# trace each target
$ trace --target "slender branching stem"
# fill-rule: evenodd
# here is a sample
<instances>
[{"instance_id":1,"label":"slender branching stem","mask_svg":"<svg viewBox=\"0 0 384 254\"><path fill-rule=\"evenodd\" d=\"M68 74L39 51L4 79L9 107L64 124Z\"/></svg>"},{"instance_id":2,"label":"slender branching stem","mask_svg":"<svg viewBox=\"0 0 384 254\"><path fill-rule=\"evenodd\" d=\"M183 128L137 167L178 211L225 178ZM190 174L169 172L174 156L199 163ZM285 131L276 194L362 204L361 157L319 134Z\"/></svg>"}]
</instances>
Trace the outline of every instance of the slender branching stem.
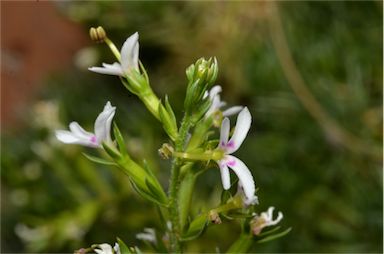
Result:
<instances>
[{"instance_id":1,"label":"slender branching stem","mask_svg":"<svg viewBox=\"0 0 384 254\"><path fill-rule=\"evenodd\" d=\"M170 185L169 190L169 211L172 225L170 235L170 247L172 253L180 253L181 251L180 240L179 242L181 232L180 228L179 213L178 196L177 198L180 182L179 178L180 168L182 165L182 158L174 158L172 162L171 171ZM188 131L191 125L188 112L186 112L180 126L179 133L177 138L175 142L175 150L178 152L183 152L184 148L187 138Z\"/></svg>"}]
</instances>

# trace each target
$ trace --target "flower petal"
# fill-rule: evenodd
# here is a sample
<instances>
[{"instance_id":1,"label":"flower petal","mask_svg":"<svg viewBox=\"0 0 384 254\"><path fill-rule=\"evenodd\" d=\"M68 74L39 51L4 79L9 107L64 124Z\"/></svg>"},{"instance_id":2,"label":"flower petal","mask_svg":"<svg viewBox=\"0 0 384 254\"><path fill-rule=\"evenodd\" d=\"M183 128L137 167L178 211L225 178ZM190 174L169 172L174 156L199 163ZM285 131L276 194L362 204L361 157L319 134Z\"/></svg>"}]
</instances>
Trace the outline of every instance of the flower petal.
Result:
<instances>
[{"instance_id":1,"label":"flower petal","mask_svg":"<svg viewBox=\"0 0 384 254\"><path fill-rule=\"evenodd\" d=\"M58 130L56 131L55 132L56 138L60 141L67 144L77 144L81 145L95 148L99 146L98 144L93 143L91 138L87 139L88 138L82 138L72 132L64 130Z\"/></svg>"},{"instance_id":2,"label":"flower petal","mask_svg":"<svg viewBox=\"0 0 384 254\"><path fill-rule=\"evenodd\" d=\"M75 143L79 141L80 139L76 135L69 131L63 130L56 130L55 133L56 138L60 141L64 143L69 143L67 144L74 143Z\"/></svg>"},{"instance_id":3,"label":"flower petal","mask_svg":"<svg viewBox=\"0 0 384 254\"><path fill-rule=\"evenodd\" d=\"M211 98L211 104L210 108L206 111L205 116L205 117L209 117L210 116L218 110L219 110L220 104L220 100L219 96L215 96L212 100Z\"/></svg>"},{"instance_id":4,"label":"flower petal","mask_svg":"<svg viewBox=\"0 0 384 254\"><path fill-rule=\"evenodd\" d=\"M98 73L104 74L111 75L123 76L123 71L121 66L119 63L115 62L116 63L110 64L102 63L103 67L91 67L87 69L89 70Z\"/></svg>"},{"instance_id":5,"label":"flower petal","mask_svg":"<svg viewBox=\"0 0 384 254\"><path fill-rule=\"evenodd\" d=\"M222 184L224 189L227 190L230 188L230 175L229 170L225 162L220 161L216 162L218 163L220 169Z\"/></svg>"},{"instance_id":6,"label":"flower petal","mask_svg":"<svg viewBox=\"0 0 384 254\"><path fill-rule=\"evenodd\" d=\"M235 106L231 107L222 112L223 116L225 117L229 116L234 115L240 112L243 108L242 106Z\"/></svg>"},{"instance_id":7,"label":"flower petal","mask_svg":"<svg viewBox=\"0 0 384 254\"><path fill-rule=\"evenodd\" d=\"M113 254L112 249L112 248L109 244L103 243L105 244L99 244L98 247L99 248L101 249L94 249L94 251L98 254Z\"/></svg>"},{"instance_id":8,"label":"flower petal","mask_svg":"<svg viewBox=\"0 0 384 254\"><path fill-rule=\"evenodd\" d=\"M86 131L76 122L72 122L69 124L69 128L72 133L78 137L78 138L87 140L91 138L95 134Z\"/></svg>"},{"instance_id":9,"label":"flower petal","mask_svg":"<svg viewBox=\"0 0 384 254\"><path fill-rule=\"evenodd\" d=\"M225 149L228 141L230 128L230 120L228 118L224 118L221 125L220 134L220 140L219 147Z\"/></svg>"},{"instance_id":10,"label":"flower petal","mask_svg":"<svg viewBox=\"0 0 384 254\"><path fill-rule=\"evenodd\" d=\"M110 134L112 120L114 116L116 108L117 107L112 107L109 101L108 101L105 106L103 111L99 114L95 122L94 129L95 127L95 134L97 138L98 143L100 144L105 141L107 142L111 141Z\"/></svg>"},{"instance_id":11,"label":"flower petal","mask_svg":"<svg viewBox=\"0 0 384 254\"><path fill-rule=\"evenodd\" d=\"M222 87L219 85L215 85L217 86L212 87L209 93L210 98L212 99L216 96L221 92L222 92ZM219 99L220 101L220 98Z\"/></svg>"},{"instance_id":12,"label":"flower petal","mask_svg":"<svg viewBox=\"0 0 384 254\"><path fill-rule=\"evenodd\" d=\"M231 138L228 143L227 149L226 150L228 154L230 154L238 150L245 138L250 128L252 119L251 115L247 107L245 107L239 114L237 118L237 120L234 132Z\"/></svg>"},{"instance_id":13,"label":"flower petal","mask_svg":"<svg viewBox=\"0 0 384 254\"><path fill-rule=\"evenodd\" d=\"M124 73L132 69L139 71L138 56L139 58L139 44L138 42L139 36L138 32L136 32L129 37L127 39L124 43L121 50L121 61L122 69Z\"/></svg>"},{"instance_id":14,"label":"flower petal","mask_svg":"<svg viewBox=\"0 0 384 254\"><path fill-rule=\"evenodd\" d=\"M227 166L231 168L236 174L238 177L240 182L243 187L244 193L247 199L249 200L254 198L255 194L255 185L252 174L248 168L242 161L235 157L230 155L226 155L224 159Z\"/></svg>"}]
</instances>

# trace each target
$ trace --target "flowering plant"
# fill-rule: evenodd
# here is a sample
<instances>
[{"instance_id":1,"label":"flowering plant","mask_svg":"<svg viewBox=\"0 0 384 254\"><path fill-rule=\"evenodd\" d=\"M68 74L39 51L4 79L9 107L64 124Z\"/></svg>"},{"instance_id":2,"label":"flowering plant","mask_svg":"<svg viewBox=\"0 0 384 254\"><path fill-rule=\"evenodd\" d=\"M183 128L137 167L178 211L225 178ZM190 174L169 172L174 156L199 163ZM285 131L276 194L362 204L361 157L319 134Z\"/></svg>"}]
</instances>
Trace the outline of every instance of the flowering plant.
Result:
<instances>
[{"instance_id":1,"label":"flowering plant","mask_svg":"<svg viewBox=\"0 0 384 254\"><path fill-rule=\"evenodd\" d=\"M177 120L167 95L163 101L152 91L147 73L139 58L139 34L135 33L126 40L120 52L107 36L103 28L99 27L90 29L90 35L93 40L106 43L119 61L112 64L103 63L101 67L92 67L88 70L98 73L118 76L125 87L142 101L151 114L159 121L169 138L169 143L165 143L158 151L165 160L171 158L169 187L167 192L152 170L146 165L141 165L132 159L127 150L125 141L116 123L111 127L116 110L109 101L96 119L93 133L86 131L76 122L72 122L69 126L70 131L57 129L56 136L62 143L77 144L102 150L108 155L108 159L85 155L89 159L97 163L119 167L127 176L132 186L140 196L156 205L164 224L165 231L156 233L155 229L149 228L144 229L144 233L137 234L137 238L148 243L156 252L182 252L185 243L199 237L208 226L222 223L222 219L238 219L242 224L242 233L230 248L228 252L246 252L254 241L263 242L285 235L290 229L280 232L278 227L262 233L263 228L277 224L283 217L281 211L276 220L272 219L273 207L258 215L255 211L258 202L255 183L251 172L244 162L233 155L243 143L251 127L252 117L248 107L236 106L221 110L227 104L220 99L221 86L214 86L218 73L218 64L216 58L207 59L202 58L187 68L186 73L188 82L183 110L184 114L181 121ZM210 168L216 168L220 170L223 189L220 205L197 214L191 212L191 202L196 179ZM129 247L119 238L114 247L106 243L94 245L87 249L79 249L79 253L94 251L98 253L141 253L138 247ZM232 135L229 116L238 114L236 123ZM210 136L216 127L220 127L220 139ZM238 180L231 182L230 169L235 173ZM113 140L110 133L113 128Z\"/></svg>"}]
</instances>

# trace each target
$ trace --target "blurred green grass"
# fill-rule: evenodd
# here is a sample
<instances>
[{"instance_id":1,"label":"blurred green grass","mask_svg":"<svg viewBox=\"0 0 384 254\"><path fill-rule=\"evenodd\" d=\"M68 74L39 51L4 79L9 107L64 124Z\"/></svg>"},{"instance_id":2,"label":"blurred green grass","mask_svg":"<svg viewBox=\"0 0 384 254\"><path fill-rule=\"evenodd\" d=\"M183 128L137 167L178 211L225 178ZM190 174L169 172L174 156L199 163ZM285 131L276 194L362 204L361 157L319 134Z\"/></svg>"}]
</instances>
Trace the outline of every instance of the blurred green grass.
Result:
<instances>
[{"instance_id":1,"label":"blurred green grass","mask_svg":"<svg viewBox=\"0 0 384 254\"><path fill-rule=\"evenodd\" d=\"M260 211L272 205L285 214L282 226L294 228L289 235L276 241L252 246L253 252L382 252L382 159L355 152L325 133L319 123L312 118L290 87L282 69L271 39L269 5L265 2L58 2L58 6L64 15L84 26L84 34L92 26L103 25L114 42L119 45L127 36L136 31L140 32L140 56L148 71L154 90L161 96L167 94L180 116L185 88L184 69L201 56L217 56L220 68L218 84L224 87L223 98L230 103L248 105L253 117L253 124L249 136L237 154L252 170L259 191ZM125 134L129 151L139 160L145 158L161 177L163 185L167 186L168 162L158 159L157 150L166 139L159 125L136 99L125 90L117 78L87 72L85 68L74 67L63 73L51 74L41 95L41 101L26 114L25 129L20 132L2 131L1 181L2 185L2 252L67 252L96 243L107 242L112 243L117 235L129 244L142 246L134 236L145 227L160 227L155 209L135 195L119 170L93 164L85 159L80 152L89 150L80 147L59 145L52 135L53 128L63 127L74 119L91 130L94 118L108 99L118 107L116 121ZM295 2L279 3L280 14L290 48L299 69L310 90L324 109L342 128L351 132L372 147L382 147L382 4L375 2L341 2ZM215 252L216 245L223 252L237 236L240 227L231 221L208 229L201 239L193 241L186 250L196 252ZM196 198L194 205L204 207L213 206L221 188L219 172L212 170L204 178L200 178L195 197L207 197L206 201ZM97 66L101 61L112 62L113 57L105 46L91 45Z\"/></svg>"}]
</instances>

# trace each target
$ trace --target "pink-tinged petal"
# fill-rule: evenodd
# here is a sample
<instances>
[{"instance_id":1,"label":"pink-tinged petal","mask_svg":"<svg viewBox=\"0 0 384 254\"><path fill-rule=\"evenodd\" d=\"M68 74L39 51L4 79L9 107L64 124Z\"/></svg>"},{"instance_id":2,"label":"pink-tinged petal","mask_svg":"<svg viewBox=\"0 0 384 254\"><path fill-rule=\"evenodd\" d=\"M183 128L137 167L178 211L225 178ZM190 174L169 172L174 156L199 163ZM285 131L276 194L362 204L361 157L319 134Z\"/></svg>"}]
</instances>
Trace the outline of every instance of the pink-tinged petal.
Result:
<instances>
[{"instance_id":1,"label":"pink-tinged petal","mask_svg":"<svg viewBox=\"0 0 384 254\"><path fill-rule=\"evenodd\" d=\"M229 170L226 164L222 161L218 161L217 163L218 163L220 169L222 184L224 189L227 190L230 188L230 175Z\"/></svg>"},{"instance_id":2,"label":"pink-tinged petal","mask_svg":"<svg viewBox=\"0 0 384 254\"><path fill-rule=\"evenodd\" d=\"M235 157L230 155L226 155L224 159L226 165L232 169L238 177L241 184L243 188L244 193L247 199L252 199L255 195L255 185L252 174L248 168L242 161Z\"/></svg>"},{"instance_id":3,"label":"pink-tinged petal","mask_svg":"<svg viewBox=\"0 0 384 254\"><path fill-rule=\"evenodd\" d=\"M88 138L80 137L72 132L63 130L57 130L55 133L57 139L62 142L68 144L77 144L81 145L96 148L94 147L99 147L99 144L92 142L92 136Z\"/></svg>"},{"instance_id":4,"label":"pink-tinged petal","mask_svg":"<svg viewBox=\"0 0 384 254\"><path fill-rule=\"evenodd\" d=\"M121 63L124 74L125 73L132 69L139 71L139 58L138 60L139 54L139 42L138 44L139 34L136 32L127 38L122 47L121 52Z\"/></svg>"},{"instance_id":5,"label":"pink-tinged petal","mask_svg":"<svg viewBox=\"0 0 384 254\"><path fill-rule=\"evenodd\" d=\"M91 67L87 69L89 70L97 73L111 75L123 76L123 73L121 65L119 63L115 62L116 63L110 64L102 63L103 67Z\"/></svg>"},{"instance_id":6,"label":"pink-tinged petal","mask_svg":"<svg viewBox=\"0 0 384 254\"><path fill-rule=\"evenodd\" d=\"M226 151L226 146L228 141L230 128L230 120L228 118L224 118L221 125L220 134L220 140L219 147L225 149Z\"/></svg>"},{"instance_id":7,"label":"pink-tinged petal","mask_svg":"<svg viewBox=\"0 0 384 254\"><path fill-rule=\"evenodd\" d=\"M107 103L104 108L104 110L100 113L95 122L95 127L94 125L95 130L95 134L100 145L103 141L107 142L111 141L110 134L112 120L114 116L116 108L111 106L110 102L107 102Z\"/></svg>"},{"instance_id":8,"label":"pink-tinged petal","mask_svg":"<svg viewBox=\"0 0 384 254\"><path fill-rule=\"evenodd\" d=\"M71 132L79 138L81 139L88 140L93 136L94 136L94 134L86 131L76 122L72 122L69 124L69 128Z\"/></svg>"},{"instance_id":9,"label":"pink-tinged petal","mask_svg":"<svg viewBox=\"0 0 384 254\"><path fill-rule=\"evenodd\" d=\"M235 106L231 107L227 109L224 111L223 112L223 116L226 117L233 115L234 115L240 112L243 108L242 106Z\"/></svg>"},{"instance_id":10,"label":"pink-tinged petal","mask_svg":"<svg viewBox=\"0 0 384 254\"><path fill-rule=\"evenodd\" d=\"M240 147L244 140L250 128L252 119L251 115L247 107L245 107L239 114L237 118L237 120L234 132L231 138L228 143L227 152L230 154L238 150L239 146Z\"/></svg>"}]
</instances>

